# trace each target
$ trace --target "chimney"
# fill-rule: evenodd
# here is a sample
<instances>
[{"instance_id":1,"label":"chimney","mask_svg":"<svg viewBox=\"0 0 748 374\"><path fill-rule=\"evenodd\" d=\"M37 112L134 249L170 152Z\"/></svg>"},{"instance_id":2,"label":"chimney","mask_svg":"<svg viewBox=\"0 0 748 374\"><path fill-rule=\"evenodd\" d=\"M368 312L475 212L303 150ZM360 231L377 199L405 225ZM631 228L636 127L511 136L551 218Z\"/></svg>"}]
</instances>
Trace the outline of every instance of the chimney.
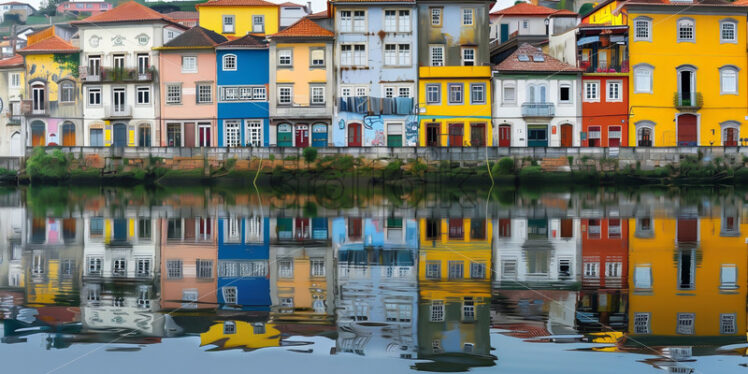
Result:
<instances>
[{"instance_id":1,"label":"chimney","mask_svg":"<svg viewBox=\"0 0 748 374\"><path fill-rule=\"evenodd\" d=\"M313 13L312 8L311 1L308 1L307 4L307 12L308 14L312 14Z\"/></svg>"}]
</instances>

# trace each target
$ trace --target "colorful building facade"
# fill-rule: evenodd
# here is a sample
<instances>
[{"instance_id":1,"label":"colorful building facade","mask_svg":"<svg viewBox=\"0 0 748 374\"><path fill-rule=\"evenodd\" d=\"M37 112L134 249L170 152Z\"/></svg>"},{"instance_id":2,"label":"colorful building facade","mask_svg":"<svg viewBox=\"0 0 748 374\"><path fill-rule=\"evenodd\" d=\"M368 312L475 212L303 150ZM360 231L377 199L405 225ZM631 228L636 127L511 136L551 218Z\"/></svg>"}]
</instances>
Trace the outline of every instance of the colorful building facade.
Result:
<instances>
[{"instance_id":1,"label":"colorful building facade","mask_svg":"<svg viewBox=\"0 0 748 374\"><path fill-rule=\"evenodd\" d=\"M263 36L277 33L279 29L280 17L279 6L270 2L259 0L218 0L196 4L199 16L199 24L203 27L232 39L240 38L248 34Z\"/></svg>"},{"instance_id":2,"label":"colorful building facade","mask_svg":"<svg viewBox=\"0 0 748 374\"><path fill-rule=\"evenodd\" d=\"M218 242L217 301L222 309L236 309L254 312L258 315L267 316L271 304L268 266L269 254L269 227L268 218L256 216L246 218L232 217L218 220Z\"/></svg>"}]
</instances>

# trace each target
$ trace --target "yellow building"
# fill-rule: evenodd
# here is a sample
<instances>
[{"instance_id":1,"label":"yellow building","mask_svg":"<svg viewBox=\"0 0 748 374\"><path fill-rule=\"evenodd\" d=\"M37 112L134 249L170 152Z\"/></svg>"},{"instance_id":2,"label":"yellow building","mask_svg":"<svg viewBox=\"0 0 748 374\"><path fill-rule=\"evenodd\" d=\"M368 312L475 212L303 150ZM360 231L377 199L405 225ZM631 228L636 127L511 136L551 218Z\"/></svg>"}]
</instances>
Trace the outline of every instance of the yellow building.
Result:
<instances>
[{"instance_id":1,"label":"yellow building","mask_svg":"<svg viewBox=\"0 0 748 374\"><path fill-rule=\"evenodd\" d=\"M629 66L631 77L629 88L630 115L629 120L629 143L638 146L738 146L740 138L748 134L745 119L748 97L746 39L746 15L748 8L715 4L693 6L690 1L676 3L663 1L660 3L627 1L620 12L627 14L625 21L629 27ZM612 17L610 22L617 22L620 18ZM606 6L597 11L608 10Z\"/></svg>"},{"instance_id":2,"label":"yellow building","mask_svg":"<svg viewBox=\"0 0 748 374\"><path fill-rule=\"evenodd\" d=\"M279 31L280 14L278 5L262 0L215 0L195 5L198 11L200 26L228 37L241 37L247 34L256 34L260 35L273 34Z\"/></svg>"},{"instance_id":3,"label":"yellow building","mask_svg":"<svg viewBox=\"0 0 748 374\"><path fill-rule=\"evenodd\" d=\"M688 340L695 337L703 344L709 341L727 343L744 339L746 324L746 290L748 254L743 235L748 232L748 225L740 222L740 216L724 210L721 218L639 218L631 219L629 262L629 296L628 334L634 342L655 345L687 344Z\"/></svg>"},{"instance_id":4,"label":"yellow building","mask_svg":"<svg viewBox=\"0 0 748 374\"><path fill-rule=\"evenodd\" d=\"M200 335L201 342L200 346L211 345L218 346L213 350L222 350L238 348L246 350L280 346L281 332L275 328L273 324L267 324L260 322L256 322L252 323L244 321L235 320L228 320L214 324L205 332Z\"/></svg>"}]
</instances>

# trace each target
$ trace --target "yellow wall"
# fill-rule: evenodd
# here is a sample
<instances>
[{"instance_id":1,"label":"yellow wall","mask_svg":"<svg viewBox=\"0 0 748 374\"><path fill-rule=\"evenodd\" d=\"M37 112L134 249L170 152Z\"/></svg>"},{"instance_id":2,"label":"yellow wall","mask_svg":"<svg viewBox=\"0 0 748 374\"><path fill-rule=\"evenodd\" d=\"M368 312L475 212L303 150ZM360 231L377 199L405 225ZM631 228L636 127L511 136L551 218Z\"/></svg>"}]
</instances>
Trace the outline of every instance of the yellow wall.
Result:
<instances>
[{"instance_id":1,"label":"yellow wall","mask_svg":"<svg viewBox=\"0 0 748 374\"><path fill-rule=\"evenodd\" d=\"M440 123L440 144L445 147L448 143L448 128L449 124L459 123L463 124L463 145L470 145L471 137L471 123L485 123L485 141L487 146L493 145L493 132L491 118L491 72L489 66L476 66L472 67L458 66L447 66L443 67L419 67L419 105L424 111L420 113L419 145L426 146L426 123ZM463 104L448 104L448 83L463 83ZM485 104L471 104L470 83L484 83L486 88L485 93ZM441 102L436 105L426 105L426 84L440 84Z\"/></svg>"},{"instance_id":2,"label":"yellow wall","mask_svg":"<svg viewBox=\"0 0 748 374\"><path fill-rule=\"evenodd\" d=\"M311 49L316 48L320 48L325 51L326 43L284 43L276 45L276 50L285 49L292 49L293 64L292 68L285 68L277 67L276 80L278 84L287 83L294 83L294 88L293 92L294 96L293 100L294 104L302 105L306 106L310 105L310 83L326 83L326 68L310 68L310 57ZM326 61L326 64L330 63Z\"/></svg>"},{"instance_id":3,"label":"yellow wall","mask_svg":"<svg viewBox=\"0 0 748 374\"><path fill-rule=\"evenodd\" d=\"M36 55L25 55L26 77L25 81L30 81L36 79L43 79L46 83L48 101L58 101L58 80L66 78L71 79L76 86L76 91L80 91L79 87L77 84L77 79L73 77L70 70L63 67L54 61L53 54L40 54Z\"/></svg>"},{"instance_id":4,"label":"yellow wall","mask_svg":"<svg viewBox=\"0 0 748 374\"><path fill-rule=\"evenodd\" d=\"M734 12L717 15L702 15L691 9L676 15L671 14L637 13L633 10L629 11L628 22L631 31L636 17L643 15L652 18L652 41L634 41L632 30L629 36L629 52L632 81L629 87L631 114L629 125L630 144L637 144L636 124L641 121L654 121L654 146L676 146L677 137L675 117L679 111L674 106L674 96L678 89L676 68L687 63L696 67L696 91L703 95L703 107L695 113L699 118L699 146L722 145L722 140L720 123L727 121L737 121L740 125L739 138L748 135L748 125L744 122L748 92L747 78L746 29L745 15ZM633 76L633 68L642 62L654 66L652 93L633 93L636 83ZM720 95L720 68L726 65L738 66L738 95ZM677 42L677 23L680 17L691 17L695 22L695 43ZM720 20L731 18L737 21L738 43L720 43Z\"/></svg>"},{"instance_id":5,"label":"yellow wall","mask_svg":"<svg viewBox=\"0 0 748 374\"><path fill-rule=\"evenodd\" d=\"M616 15L614 12L618 7L620 5L618 1L614 1L588 15L583 21L584 23L597 24L620 25L626 24L625 23L624 13L619 11Z\"/></svg>"},{"instance_id":6,"label":"yellow wall","mask_svg":"<svg viewBox=\"0 0 748 374\"><path fill-rule=\"evenodd\" d=\"M220 349L238 348L253 349L278 346L280 345L280 331L275 328L273 324L265 324L265 334L254 334L254 327L251 323L243 321L231 321L235 323L236 329L235 334L224 334L224 322L217 323L211 326L208 331L200 335L201 342L201 346L212 344L220 345ZM226 339L223 343L220 341Z\"/></svg>"},{"instance_id":7,"label":"yellow wall","mask_svg":"<svg viewBox=\"0 0 748 374\"><path fill-rule=\"evenodd\" d=\"M199 25L218 33L228 36L242 37L252 31L252 17L256 15L264 15L265 29L264 34L273 34L278 32L279 26L279 8L276 6L198 6L199 18ZM233 15L235 19L235 32L232 34L223 34L223 15Z\"/></svg>"},{"instance_id":8,"label":"yellow wall","mask_svg":"<svg viewBox=\"0 0 748 374\"><path fill-rule=\"evenodd\" d=\"M629 306L629 332L633 334L634 328L634 313L650 313L650 327L651 335L670 336L676 335L677 313L695 313L694 336L726 336L720 333L720 314L736 313L736 335L744 335L746 326L746 266L748 262L747 249L743 235L748 232L748 225L744 224L740 225L741 236L720 236L721 219L717 218L702 218L698 220L699 240L697 250L697 259L693 290L678 290L678 267L676 243L676 236L677 219L662 218L653 220L654 238L636 238L636 219L630 219L629 284L630 291ZM736 290L720 290L720 273L722 264L733 264L737 266L737 284L741 286ZM652 267L652 291L636 290L634 284L634 268L644 265Z\"/></svg>"}]
</instances>

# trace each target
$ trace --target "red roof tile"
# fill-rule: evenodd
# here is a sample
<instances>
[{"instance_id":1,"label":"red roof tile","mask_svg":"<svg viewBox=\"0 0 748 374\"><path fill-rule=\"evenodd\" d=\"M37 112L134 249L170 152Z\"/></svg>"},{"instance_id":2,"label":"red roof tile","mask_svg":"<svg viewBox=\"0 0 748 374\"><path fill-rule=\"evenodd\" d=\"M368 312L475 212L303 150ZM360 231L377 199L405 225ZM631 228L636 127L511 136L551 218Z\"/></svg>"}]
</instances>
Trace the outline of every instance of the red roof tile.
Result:
<instances>
[{"instance_id":1,"label":"red roof tile","mask_svg":"<svg viewBox=\"0 0 748 374\"><path fill-rule=\"evenodd\" d=\"M534 16L543 17L553 15L575 15L576 13L569 11L565 9L559 10L527 3L520 3L510 7L489 14L494 15L517 16Z\"/></svg>"},{"instance_id":2,"label":"red roof tile","mask_svg":"<svg viewBox=\"0 0 748 374\"><path fill-rule=\"evenodd\" d=\"M190 20L195 19L196 21L199 17L199 13L195 11L175 11L173 12L165 13L166 16L171 18L175 20Z\"/></svg>"},{"instance_id":3,"label":"red roof tile","mask_svg":"<svg viewBox=\"0 0 748 374\"><path fill-rule=\"evenodd\" d=\"M23 66L24 62L23 56L17 54L12 57L0 60L0 68L7 67L14 67Z\"/></svg>"},{"instance_id":4,"label":"red roof tile","mask_svg":"<svg viewBox=\"0 0 748 374\"><path fill-rule=\"evenodd\" d=\"M54 35L27 46L19 51L19 53L26 54L60 52L76 52L80 50L63 39L55 35Z\"/></svg>"},{"instance_id":5,"label":"red roof tile","mask_svg":"<svg viewBox=\"0 0 748 374\"><path fill-rule=\"evenodd\" d=\"M195 5L196 8L202 7L221 6L267 6L278 7L278 5L267 1L261 0L210 0L210 1L203 3Z\"/></svg>"},{"instance_id":6,"label":"red roof tile","mask_svg":"<svg viewBox=\"0 0 748 374\"><path fill-rule=\"evenodd\" d=\"M165 15L134 1L129 1L114 8L108 11L94 15L82 20L70 22L75 25L108 23L125 22L155 21L159 20L178 25L177 21Z\"/></svg>"},{"instance_id":7,"label":"red roof tile","mask_svg":"<svg viewBox=\"0 0 748 374\"><path fill-rule=\"evenodd\" d=\"M583 70L576 67L565 63L542 52L542 50L527 43L524 43L518 47L519 48L503 61L493 68L500 72L551 72L555 73L560 72L580 72ZM518 57L521 55L528 57L528 61L520 61ZM534 56L543 56L542 61L537 61Z\"/></svg>"},{"instance_id":8,"label":"red roof tile","mask_svg":"<svg viewBox=\"0 0 748 374\"><path fill-rule=\"evenodd\" d=\"M308 15L307 18L314 19L323 19L328 18L328 11L326 10L324 10L322 11Z\"/></svg>"},{"instance_id":9,"label":"red roof tile","mask_svg":"<svg viewBox=\"0 0 748 374\"><path fill-rule=\"evenodd\" d=\"M228 41L220 44L216 48L231 48L236 47L240 48L244 47L255 48L267 48L267 44L262 36L254 35L252 34L248 34L240 38L232 39Z\"/></svg>"},{"instance_id":10,"label":"red roof tile","mask_svg":"<svg viewBox=\"0 0 748 374\"><path fill-rule=\"evenodd\" d=\"M315 22L305 17L276 34L271 35L271 38L330 38L334 37L334 33L320 26Z\"/></svg>"}]
</instances>

